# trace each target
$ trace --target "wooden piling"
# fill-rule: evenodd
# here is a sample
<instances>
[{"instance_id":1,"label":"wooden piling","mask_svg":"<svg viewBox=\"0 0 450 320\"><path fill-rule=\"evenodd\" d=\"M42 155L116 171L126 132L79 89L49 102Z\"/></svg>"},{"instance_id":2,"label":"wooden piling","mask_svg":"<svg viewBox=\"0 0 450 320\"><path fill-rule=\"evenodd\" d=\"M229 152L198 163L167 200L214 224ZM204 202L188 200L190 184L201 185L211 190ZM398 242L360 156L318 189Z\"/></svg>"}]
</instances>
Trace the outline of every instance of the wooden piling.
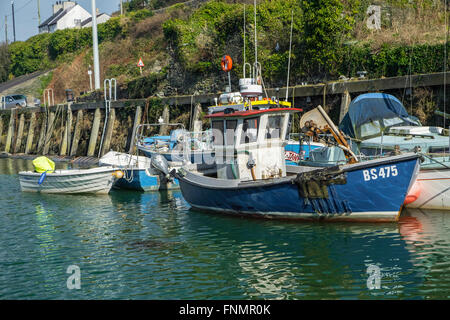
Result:
<instances>
[{"instance_id":1,"label":"wooden piling","mask_svg":"<svg viewBox=\"0 0 450 320\"><path fill-rule=\"evenodd\" d=\"M192 121L191 131L198 132L202 131L202 122L200 119L200 118L202 111L201 104L199 103L197 103L194 108L194 111Z\"/></svg>"},{"instance_id":2,"label":"wooden piling","mask_svg":"<svg viewBox=\"0 0 450 320\"><path fill-rule=\"evenodd\" d=\"M9 123L7 137L4 151L7 153L9 153L11 149L12 142L14 133L14 124L16 109L14 108L12 109L11 110L10 121Z\"/></svg>"},{"instance_id":3,"label":"wooden piling","mask_svg":"<svg viewBox=\"0 0 450 320\"><path fill-rule=\"evenodd\" d=\"M343 94L342 95L341 102L339 120L339 124L343 119L348 110L349 105L351 101L351 98L348 90L345 90Z\"/></svg>"},{"instance_id":4,"label":"wooden piling","mask_svg":"<svg viewBox=\"0 0 450 320\"><path fill-rule=\"evenodd\" d=\"M16 141L15 140L14 153L19 153L20 151L20 146L21 148L23 134L25 121L25 115L23 112L20 116L19 124Z\"/></svg>"},{"instance_id":5,"label":"wooden piling","mask_svg":"<svg viewBox=\"0 0 450 320\"><path fill-rule=\"evenodd\" d=\"M101 119L101 115L100 108L96 108L90 137L88 149L87 156L94 156L96 146L96 142L97 142L100 124Z\"/></svg>"},{"instance_id":6,"label":"wooden piling","mask_svg":"<svg viewBox=\"0 0 450 320\"><path fill-rule=\"evenodd\" d=\"M115 120L116 116L114 107L112 108L109 114L109 118L107 124L104 140L101 151L100 156L102 156L106 153L107 153L110 148L111 141L114 127Z\"/></svg>"},{"instance_id":7,"label":"wooden piling","mask_svg":"<svg viewBox=\"0 0 450 320\"><path fill-rule=\"evenodd\" d=\"M54 112L50 112L49 114L49 118L47 124L47 128L44 141L43 153L41 154L46 155L47 155L49 151L51 142L52 142L51 139L53 133L55 118L55 114Z\"/></svg>"},{"instance_id":8,"label":"wooden piling","mask_svg":"<svg viewBox=\"0 0 450 320\"><path fill-rule=\"evenodd\" d=\"M0 117L0 146L2 143L3 127L3 121L1 115Z\"/></svg>"},{"instance_id":9,"label":"wooden piling","mask_svg":"<svg viewBox=\"0 0 450 320\"><path fill-rule=\"evenodd\" d=\"M72 121L72 113L70 105L69 104L67 111L65 127L60 150L60 155L63 156L67 155L67 151L70 150L71 133Z\"/></svg>"},{"instance_id":10,"label":"wooden piling","mask_svg":"<svg viewBox=\"0 0 450 320\"><path fill-rule=\"evenodd\" d=\"M81 109L77 111L77 116L76 121L73 138L70 150L70 156L75 156L77 152L78 146L79 141L81 133L81 127L83 119L83 112Z\"/></svg>"},{"instance_id":11,"label":"wooden piling","mask_svg":"<svg viewBox=\"0 0 450 320\"><path fill-rule=\"evenodd\" d=\"M37 113L33 112L31 114L27 138L25 149L25 154L31 153L29 152L32 151L32 150L34 135L36 120L36 114Z\"/></svg>"},{"instance_id":12,"label":"wooden piling","mask_svg":"<svg viewBox=\"0 0 450 320\"><path fill-rule=\"evenodd\" d=\"M135 116L134 123L133 127L132 134L129 141L130 143L128 153L133 154L135 147L135 142L137 126L140 124L142 112L142 108L139 106L137 106Z\"/></svg>"},{"instance_id":13,"label":"wooden piling","mask_svg":"<svg viewBox=\"0 0 450 320\"><path fill-rule=\"evenodd\" d=\"M163 123L165 124L161 125L159 134L162 135L166 135L168 130L168 124L170 120L169 106L165 104L162 115Z\"/></svg>"},{"instance_id":14,"label":"wooden piling","mask_svg":"<svg viewBox=\"0 0 450 320\"><path fill-rule=\"evenodd\" d=\"M47 123L47 115L46 113L42 120L40 127L40 132L37 149L37 153L41 153L44 147L46 131Z\"/></svg>"}]
</instances>

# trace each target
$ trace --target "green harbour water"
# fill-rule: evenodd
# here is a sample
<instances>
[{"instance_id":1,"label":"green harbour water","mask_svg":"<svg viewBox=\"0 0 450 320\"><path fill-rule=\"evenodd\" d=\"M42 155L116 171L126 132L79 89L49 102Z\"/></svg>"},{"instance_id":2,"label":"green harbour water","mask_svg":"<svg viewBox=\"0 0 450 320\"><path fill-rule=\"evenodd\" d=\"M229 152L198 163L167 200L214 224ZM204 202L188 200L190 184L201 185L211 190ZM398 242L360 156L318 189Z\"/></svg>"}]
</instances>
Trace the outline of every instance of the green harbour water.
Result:
<instances>
[{"instance_id":1,"label":"green harbour water","mask_svg":"<svg viewBox=\"0 0 450 320\"><path fill-rule=\"evenodd\" d=\"M0 159L0 299L259 299L450 299L450 212L410 210L403 211L399 223L366 224L360 223L313 223L250 219L198 212L191 210L179 191L145 193L114 190L107 196L73 195L46 195L21 192L17 172L32 169L31 160ZM67 268L74 265L80 268L80 289L69 289ZM371 288L373 274L369 266L376 266L380 270L379 287ZM68 164L58 163L57 167L64 168Z\"/></svg>"}]
</instances>

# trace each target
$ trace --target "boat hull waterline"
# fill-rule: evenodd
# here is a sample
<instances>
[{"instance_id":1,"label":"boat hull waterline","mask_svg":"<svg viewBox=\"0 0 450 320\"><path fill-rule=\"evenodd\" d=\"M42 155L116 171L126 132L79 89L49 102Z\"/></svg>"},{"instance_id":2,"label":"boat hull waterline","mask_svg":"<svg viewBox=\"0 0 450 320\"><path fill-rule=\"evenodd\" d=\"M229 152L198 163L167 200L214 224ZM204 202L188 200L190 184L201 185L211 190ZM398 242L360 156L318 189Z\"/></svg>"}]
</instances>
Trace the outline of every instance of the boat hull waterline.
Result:
<instances>
[{"instance_id":1,"label":"boat hull waterline","mask_svg":"<svg viewBox=\"0 0 450 320\"><path fill-rule=\"evenodd\" d=\"M125 176L130 178L122 178L117 180L114 186L118 188L139 191L148 191L171 190L175 190L179 189L178 181L175 179L172 181L168 181L160 176L161 175L150 174L148 169L120 169L125 172Z\"/></svg>"},{"instance_id":2,"label":"boat hull waterline","mask_svg":"<svg viewBox=\"0 0 450 320\"><path fill-rule=\"evenodd\" d=\"M417 191L416 200L405 206L409 208L428 209L450 209L450 169L438 169L434 170L424 169L420 169L415 185Z\"/></svg>"},{"instance_id":3,"label":"boat hull waterline","mask_svg":"<svg viewBox=\"0 0 450 320\"><path fill-rule=\"evenodd\" d=\"M22 192L52 193L57 194L82 194L86 193L99 194L108 194L116 179L113 174L117 169L110 167L99 167L101 168L85 169L63 170L57 170L52 173L47 173L44 180L40 185L38 182L41 176L41 173L31 172L19 172L19 178Z\"/></svg>"},{"instance_id":4,"label":"boat hull waterline","mask_svg":"<svg viewBox=\"0 0 450 320\"><path fill-rule=\"evenodd\" d=\"M332 183L326 187L327 197L304 197L299 190L297 176L255 181L242 182L238 180L223 180L201 176L181 169L171 173L178 178L183 196L192 207L199 210L269 218L309 220L352 221L371 222L390 222L398 220L404 200L416 177L419 167L418 157L414 155L390 157L386 159L376 160L341 167L341 173L345 175L345 183Z\"/></svg>"},{"instance_id":5,"label":"boat hull waterline","mask_svg":"<svg viewBox=\"0 0 450 320\"><path fill-rule=\"evenodd\" d=\"M141 191L175 190L179 188L177 180L169 181L153 169L151 167L151 162L150 158L142 156L136 156L120 152L110 151L99 160L99 166L111 166L125 172L122 178L116 180L113 188Z\"/></svg>"}]
</instances>

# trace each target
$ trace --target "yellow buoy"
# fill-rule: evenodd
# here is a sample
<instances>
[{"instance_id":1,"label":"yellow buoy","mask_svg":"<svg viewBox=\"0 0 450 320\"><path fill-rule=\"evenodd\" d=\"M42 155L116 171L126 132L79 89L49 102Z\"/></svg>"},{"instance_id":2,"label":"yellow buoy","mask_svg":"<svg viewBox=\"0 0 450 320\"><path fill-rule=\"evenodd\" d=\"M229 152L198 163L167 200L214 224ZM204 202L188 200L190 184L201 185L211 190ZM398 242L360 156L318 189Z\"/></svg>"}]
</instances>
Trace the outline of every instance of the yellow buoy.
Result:
<instances>
[{"instance_id":1,"label":"yellow buoy","mask_svg":"<svg viewBox=\"0 0 450 320\"><path fill-rule=\"evenodd\" d=\"M119 178L123 178L124 174L124 172L120 170L116 170L118 171L113 172L113 174L116 178L121 179Z\"/></svg>"}]
</instances>

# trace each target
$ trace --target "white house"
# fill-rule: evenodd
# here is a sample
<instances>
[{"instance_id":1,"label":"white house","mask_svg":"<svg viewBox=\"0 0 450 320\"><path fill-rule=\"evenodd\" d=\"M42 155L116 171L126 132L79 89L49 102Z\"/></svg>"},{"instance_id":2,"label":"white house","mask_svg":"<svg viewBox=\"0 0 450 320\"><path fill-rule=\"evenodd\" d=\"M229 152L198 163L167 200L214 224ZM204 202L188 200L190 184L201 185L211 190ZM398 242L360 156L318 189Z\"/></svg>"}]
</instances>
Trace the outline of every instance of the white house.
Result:
<instances>
[{"instance_id":1,"label":"white house","mask_svg":"<svg viewBox=\"0 0 450 320\"><path fill-rule=\"evenodd\" d=\"M50 33L55 31L64 29L69 28L80 28L84 26L91 26L92 24L91 20L92 20L91 14L77 3L73 1L57 1L53 6L53 12L52 16L39 25L39 33ZM106 14L97 14L98 24L106 21L111 17Z\"/></svg>"},{"instance_id":2,"label":"white house","mask_svg":"<svg viewBox=\"0 0 450 320\"><path fill-rule=\"evenodd\" d=\"M100 13L102 14L97 14L97 24L99 24L103 23L107 21L111 18L108 14L104 13ZM92 16L81 23L81 27L92 27Z\"/></svg>"}]
</instances>

